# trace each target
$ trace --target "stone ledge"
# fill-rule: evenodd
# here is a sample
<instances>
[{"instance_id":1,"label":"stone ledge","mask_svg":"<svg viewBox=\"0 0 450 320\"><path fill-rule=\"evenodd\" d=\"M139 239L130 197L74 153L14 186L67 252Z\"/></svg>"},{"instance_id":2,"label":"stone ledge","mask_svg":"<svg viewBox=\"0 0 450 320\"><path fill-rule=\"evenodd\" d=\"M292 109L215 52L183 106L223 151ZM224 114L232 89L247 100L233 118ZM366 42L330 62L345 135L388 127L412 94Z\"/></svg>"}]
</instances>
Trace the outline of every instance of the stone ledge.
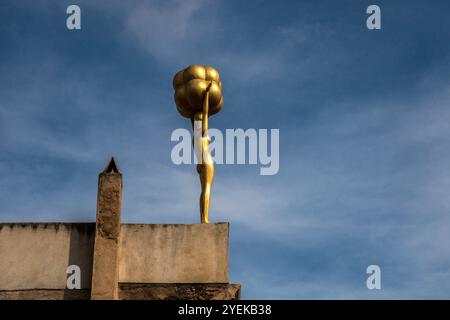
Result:
<instances>
[{"instance_id":1,"label":"stone ledge","mask_svg":"<svg viewBox=\"0 0 450 320\"><path fill-rule=\"evenodd\" d=\"M240 284L148 284L126 283L119 283L119 300L239 300L241 287Z\"/></svg>"},{"instance_id":2,"label":"stone ledge","mask_svg":"<svg viewBox=\"0 0 450 320\"><path fill-rule=\"evenodd\" d=\"M73 290L65 289L32 289L28 290L10 290L0 291L0 300L90 300L90 290L88 289Z\"/></svg>"}]
</instances>

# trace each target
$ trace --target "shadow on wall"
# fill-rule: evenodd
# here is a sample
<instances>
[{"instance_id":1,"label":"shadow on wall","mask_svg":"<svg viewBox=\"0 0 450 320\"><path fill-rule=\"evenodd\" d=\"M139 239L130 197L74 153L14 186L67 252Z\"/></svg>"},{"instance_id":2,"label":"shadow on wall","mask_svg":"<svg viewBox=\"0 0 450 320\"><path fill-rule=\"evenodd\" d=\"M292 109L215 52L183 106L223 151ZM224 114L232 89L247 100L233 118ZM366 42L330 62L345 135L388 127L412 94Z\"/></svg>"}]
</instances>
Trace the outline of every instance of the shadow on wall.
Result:
<instances>
[{"instance_id":1,"label":"shadow on wall","mask_svg":"<svg viewBox=\"0 0 450 320\"><path fill-rule=\"evenodd\" d=\"M66 288L64 291L64 300L68 300L84 298L89 299L90 297L92 274L92 270L94 246L95 223L72 223L71 228L69 244L69 251L67 267L74 266L79 268L81 280L81 288L83 292L79 290L71 290ZM72 280L68 278L74 274L76 268L71 268L70 273L67 274L67 280ZM79 296L81 292L82 297Z\"/></svg>"}]
</instances>

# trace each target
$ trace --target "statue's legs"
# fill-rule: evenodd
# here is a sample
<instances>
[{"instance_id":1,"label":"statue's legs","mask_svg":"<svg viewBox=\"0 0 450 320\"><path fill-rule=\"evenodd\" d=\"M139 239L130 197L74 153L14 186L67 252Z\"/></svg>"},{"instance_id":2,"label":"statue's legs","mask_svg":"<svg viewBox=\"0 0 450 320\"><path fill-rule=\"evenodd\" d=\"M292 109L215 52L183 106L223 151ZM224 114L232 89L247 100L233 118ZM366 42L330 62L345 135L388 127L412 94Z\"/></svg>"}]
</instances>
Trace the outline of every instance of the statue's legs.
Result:
<instances>
[{"instance_id":1,"label":"statue's legs","mask_svg":"<svg viewBox=\"0 0 450 320\"><path fill-rule=\"evenodd\" d=\"M209 223L209 211L211 191L214 173L214 165L212 161L211 163L201 164L198 165L202 191L200 197L200 217L201 223Z\"/></svg>"}]
</instances>

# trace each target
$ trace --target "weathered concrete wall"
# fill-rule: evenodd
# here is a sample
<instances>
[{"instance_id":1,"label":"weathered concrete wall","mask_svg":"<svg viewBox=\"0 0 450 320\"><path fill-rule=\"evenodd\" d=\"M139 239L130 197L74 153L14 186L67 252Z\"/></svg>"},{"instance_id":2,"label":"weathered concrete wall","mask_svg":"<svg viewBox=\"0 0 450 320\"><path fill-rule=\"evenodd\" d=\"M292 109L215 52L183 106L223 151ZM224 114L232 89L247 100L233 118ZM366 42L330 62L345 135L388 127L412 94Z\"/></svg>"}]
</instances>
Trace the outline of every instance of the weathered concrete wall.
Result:
<instances>
[{"instance_id":1,"label":"weathered concrete wall","mask_svg":"<svg viewBox=\"0 0 450 320\"><path fill-rule=\"evenodd\" d=\"M81 269L81 288L90 288L91 284L93 246L95 223L0 223L0 290L47 289L65 289L67 281L66 269L70 265L78 265Z\"/></svg>"},{"instance_id":2,"label":"weathered concrete wall","mask_svg":"<svg viewBox=\"0 0 450 320\"><path fill-rule=\"evenodd\" d=\"M122 224L119 266L119 282L124 283L229 283L228 266L228 237L229 223L211 223L209 224L166 224L162 225L142 224Z\"/></svg>"},{"instance_id":3,"label":"weathered concrete wall","mask_svg":"<svg viewBox=\"0 0 450 320\"><path fill-rule=\"evenodd\" d=\"M118 299L239 299L240 285L229 284L228 267L228 223L212 223L188 225L177 224L171 225L128 224L122 225L120 230L118 295ZM0 223L0 300L7 299L88 299L91 293L91 284L94 249L95 223ZM81 278L82 290L66 290L67 277L66 270L69 265L78 265L82 270Z\"/></svg>"}]
</instances>

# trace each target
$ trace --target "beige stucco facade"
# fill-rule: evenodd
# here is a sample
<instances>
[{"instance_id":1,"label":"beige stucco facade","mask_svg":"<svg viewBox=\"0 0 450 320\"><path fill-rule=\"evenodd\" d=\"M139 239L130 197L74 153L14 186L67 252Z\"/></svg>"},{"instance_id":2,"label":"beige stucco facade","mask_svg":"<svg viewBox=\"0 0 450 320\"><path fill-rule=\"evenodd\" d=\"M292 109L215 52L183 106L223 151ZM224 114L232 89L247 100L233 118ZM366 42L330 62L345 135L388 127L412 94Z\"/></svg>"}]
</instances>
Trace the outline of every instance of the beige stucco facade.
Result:
<instances>
[{"instance_id":1,"label":"beige stucco facade","mask_svg":"<svg viewBox=\"0 0 450 320\"><path fill-rule=\"evenodd\" d=\"M167 225L149 224L123 224L121 228L121 239L119 249L119 283L228 283L228 223L213 223L211 224L171 224ZM67 276L66 271L69 265L78 265L81 270L81 285L83 289L91 287L92 264L95 223L80 224L60 223L13 223L0 225L0 290L47 289L66 289Z\"/></svg>"},{"instance_id":2,"label":"beige stucco facade","mask_svg":"<svg viewBox=\"0 0 450 320\"><path fill-rule=\"evenodd\" d=\"M69 265L78 265L81 270L81 288L90 288L91 284L92 261L95 223L0 223L0 290L47 289L66 289L67 277L66 271Z\"/></svg>"},{"instance_id":3,"label":"beige stucco facade","mask_svg":"<svg viewBox=\"0 0 450 320\"><path fill-rule=\"evenodd\" d=\"M128 224L122 225L119 266L119 282L124 283L229 283L228 266L228 223L212 223L210 224Z\"/></svg>"}]
</instances>

